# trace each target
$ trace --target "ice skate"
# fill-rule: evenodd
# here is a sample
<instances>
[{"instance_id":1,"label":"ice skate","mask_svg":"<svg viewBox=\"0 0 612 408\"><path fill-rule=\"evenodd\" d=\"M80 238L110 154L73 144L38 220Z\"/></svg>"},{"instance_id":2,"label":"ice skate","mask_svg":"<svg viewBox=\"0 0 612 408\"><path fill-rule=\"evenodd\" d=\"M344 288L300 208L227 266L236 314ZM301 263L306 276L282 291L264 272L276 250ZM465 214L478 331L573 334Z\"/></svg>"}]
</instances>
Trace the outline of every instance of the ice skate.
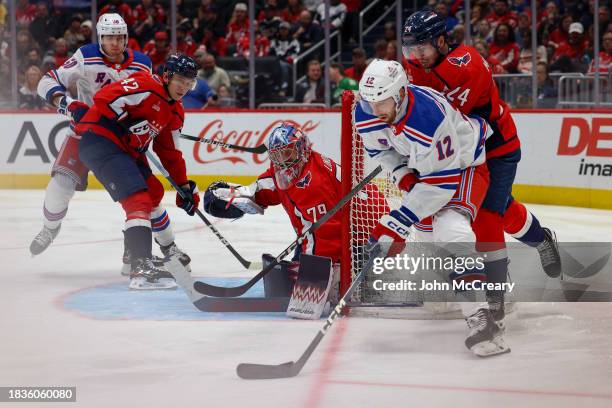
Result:
<instances>
[{"instance_id":1,"label":"ice skate","mask_svg":"<svg viewBox=\"0 0 612 408\"><path fill-rule=\"evenodd\" d=\"M61 228L61 224L55 229L51 229L45 226L43 228L35 237L30 245L30 251L33 256L38 255L48 248L49 246L57 236Z\"/></svg>"},{"instance_id":2,"label":"ice skate","mask_svg":"<svg viewBox=\"0 0 612 408\"><path fill-rule=\"evenodd\" d=\"M177 256L182 265L186 268L187 271L191 272L190 264L191 258L184 252L173 242L173 243L167 246L162 246L160 243L160 249L163 255L167 258L173 256ZM157 240L155 241L159 244Z\"/></svg>"},{"instance_id":3,"label":"ice skate","mask_svg":"<svg viewBox=\"0 0 612 408\"><path fill-rule=\"evenodd\" d=\"M542 266L545 272L549 277L554 278L559 277L561 272L561 260L557 243L556 234L548 228L542 228L544 232L545 238L536 248L539 254Z\"/></svg>"},{"instance_id":4,"label":"ice skate","mask_svg":"<svg viewBox=\"0 0 612 408\"><path fill-rule=\"evenodd\" d=\"M132 264L132 268L130 274L130 281L129 288L133 290L159 290L176 289L177 285L176 282L170 273L164 267L159 265L150 258L141 258L136 260Z\"/></svg>"},{"instance_id":5,"label":"ice skate","mask_svg":"<svg viewBox=\"0 0 612 408\"><path fill-rule=\"evenodd\" d=\"M511 350L505 343L502 337L502 331L496 323L488 309L482 308L466 319L469 332L465 342L466 347L472 351L476 355L480 357L488 357L500 354L509 353Z\"/></svg>"}]
</instances>

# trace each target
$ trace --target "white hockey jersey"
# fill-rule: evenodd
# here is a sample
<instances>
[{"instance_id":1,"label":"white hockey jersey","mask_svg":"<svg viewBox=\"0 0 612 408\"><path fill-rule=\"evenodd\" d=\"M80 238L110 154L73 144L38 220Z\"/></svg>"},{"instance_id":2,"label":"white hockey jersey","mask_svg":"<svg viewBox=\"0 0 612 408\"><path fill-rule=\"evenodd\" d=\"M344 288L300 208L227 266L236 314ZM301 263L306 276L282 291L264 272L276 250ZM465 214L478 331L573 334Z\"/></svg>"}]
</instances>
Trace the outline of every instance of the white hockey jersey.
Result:
<instances>
[{"instance_id":1,"label":"white hockey jersey","mask_svg":"<svg viewBox=\"0 0 612 408\"><path fill-rule=\"evenodd\" d=\"M485 163L485 141L492 133L488 124L482 118L465 116L453 107L444 96L431 88L409 85L408 95L409 100L405 115L395 124L390 126L378 118L367 113L357 104L354 112L355 126L362 138L364 147L369 156L380 162L385 169L391 172L394 182L398 183L407 174L413 171L419 180L409 192L404 194L402 200L402 211L414 223L436 213L450 201L458 187L462 170Z\"/></svg>"},{"instance_id":2,"label":"white hockey jersey","mask_svg":"<svg viewBox=\"0 0 612 408\"><path fill-rule=\"evenodd\" d=\"M52 104L54 96L66 94L67 90L76 87L77 99L91 106L93 102L93 97L98 90L107 84L124 79L136 72L142 71L151 72L151 61L149 57L137 51L126 49L124 62L120 64L109 63L100 51L98 44L89 44L79 48L61 67L51 70L45 74L38 84L38 94Z\"/></svg>"}]
</instances>

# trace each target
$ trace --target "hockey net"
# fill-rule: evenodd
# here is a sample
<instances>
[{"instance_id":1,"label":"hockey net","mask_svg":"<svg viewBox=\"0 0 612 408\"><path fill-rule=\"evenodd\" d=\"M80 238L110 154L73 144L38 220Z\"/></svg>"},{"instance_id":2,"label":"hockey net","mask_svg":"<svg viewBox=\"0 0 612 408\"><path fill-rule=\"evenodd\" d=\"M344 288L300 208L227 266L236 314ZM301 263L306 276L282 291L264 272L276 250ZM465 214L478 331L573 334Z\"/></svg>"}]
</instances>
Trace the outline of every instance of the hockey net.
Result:
<instances>
[{"instance_id":1,"label":"hockey net","mask_svg":"<svg viewBox=\"0 0 612 408\"><path fill-rule=\"evenodd\" d=\"M401 193L392 181L389 174L384 170L355 197L343 212L342 237L341 277L340 281L341 293L345 293L354 278L364 265L366 258L366 246L371 232L383 215L400 206L401 202ZM365 278L352 302L354 314L356 305L360 311L369 310L371 316L409 318L455 318L447 312L453 312L441 303L426 303L427 308L419 308L424 302L426 298L431 299L431 293L408 291L380 291L373 288L373 281L381 276L366 272ZM378 165L364 151L362 140L355 127L354 116L354 108L358 101L358 95L350 91L345 91L342 98L342 126L341 147L342 195L345 195ZM407 277L405 271L387 270L385 274L385 281L399 281L406 278L417 280L418 276ZM417 256L423 249L420 244L409 238L410 242L405 251L410 255Z\"/></svg>"}]
</instances>

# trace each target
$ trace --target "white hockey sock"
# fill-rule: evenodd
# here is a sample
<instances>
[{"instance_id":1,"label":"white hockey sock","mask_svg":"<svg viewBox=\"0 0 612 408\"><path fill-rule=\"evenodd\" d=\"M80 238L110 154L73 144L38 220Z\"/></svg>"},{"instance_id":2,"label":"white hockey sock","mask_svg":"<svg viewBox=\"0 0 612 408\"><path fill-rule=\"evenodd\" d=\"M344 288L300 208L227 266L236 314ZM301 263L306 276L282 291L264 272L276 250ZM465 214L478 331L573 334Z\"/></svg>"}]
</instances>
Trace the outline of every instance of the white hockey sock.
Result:
<instances>
[{"instance_id":1,"label":"white hockey sock","mask_svg":"<svg viewBox=\"0 0 612 408\"><path fill-rule=\"evenodd\" d=\"M54 229L58 228L67 212L69 203L75 193L76 183L67 175L60 173L56 173L51 179L46 189L43 209L44 219L44 225L48 228Z\"/></svg>"},{"instance_id":2,"label":"white hockey sock","mask_svg":"<svg viewBox=\"0 0 612 408\"><path fill-rule=\"evenodd\" d=\"M174 232L171 225L170 220L166 211L163 207L159 206L152 210L151 215L151 225L154 236L158 243L163 246L167 246L173 243L175 239Z\"/></svg>"}]
</instances>

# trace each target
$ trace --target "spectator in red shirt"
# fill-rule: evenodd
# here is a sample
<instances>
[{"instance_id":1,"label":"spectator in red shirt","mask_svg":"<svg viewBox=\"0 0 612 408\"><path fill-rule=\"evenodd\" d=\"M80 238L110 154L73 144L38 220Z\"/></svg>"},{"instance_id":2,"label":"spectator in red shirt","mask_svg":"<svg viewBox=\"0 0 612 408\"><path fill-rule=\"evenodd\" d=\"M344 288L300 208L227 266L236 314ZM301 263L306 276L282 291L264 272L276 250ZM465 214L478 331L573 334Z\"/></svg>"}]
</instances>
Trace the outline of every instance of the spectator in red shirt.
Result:
<instances>
[{"instance_id":1,"label":"spectator in red shirt","mask_svg":"<svg viewBox=\"0 0 612 408\"><path fill-rule=\"evenodd\" d=\"M147 6L144 2L139 9L138 7L133 28L134 36L130 36L130 40L135 37L139 40L140 44L146 45L151 40L154 38L155 33L165 30L165 14L163 10L156 5L150 4ZM132 27L128 23L128 28L131 32Z\"/></svg>"},{"instance_id":2,"label":"spectator in red shirt","mask_svg":"<svg viewBox=\"0 0 612 408\"><path fill-rule=\"evenodd\" d=\"M485 60L488 64L493 74L503 74L507 73L507 72L496 58L490 55L489 47L485 40L480 39L474 40L474 47Z\"/></svg>"},{"instance_id":3,"label":"spectator in red shirt","mask_svg":"<svg viewBox=\"0 0 612 408\"><path fill-rule=\"evenodd\" d=\"M358 82L360 81L367 66L367 56L365 50L362 48L354 48L352 52L352 59L353 65L345 70L345 76L352 78Z\"/></svg>"},{"instance_id":4,"label":"spectator in red shirt","mask_svg":"<svg viewBox=\"0 0 612 408\"><path fill-rule=\"evenodd\" d=\"M572 72L585 72L584 58L588 43L584 38L584 29L581 23L571 23L569 30L569 39L567 43L562 43L556 50L552 58L553 63L550 68L551 71Z\"/></svg>"},{"instance_id":5,"label":"spectator in red shirt","mask_svg":"<svg viewBox=\"0 0 612 408\"><path fill-rule=\"evenodd\" d=\"M162 6L156 3L152 0L141 0L141 4L138 5L134 8L133 15L135 19L135 22L143 22L149 18L149 16L152 16L154 20L161 24L166 24L166 14Z\"/></svg>"},{"instance_id":6,"label":"spectator in red shirt","mask_svg":"<svg viewBox=\"0 0 612 408\"><path fill-rule=\"evenodd\" d=\"M233 46L237 45L243 35L249 31L248 9L246 3L237 3L234 8L233 14L227 26L226 31L227 33L226 38L228 46Z\"/></svg>"},{"instance_id":7,"label":"spectator in red shirt","mask_svg":"<svg viewBox=\"0 0 612 408\"><path fill-rule=\"evenodd\" d=\"M493 12L488 15L487 19L494 30L499 24L504 23L509 25L512 29L518 26L518 17L516 13L510 10L508 0L496 0L493 8Z\"/></svg>"},{"instance_id":8,"label":"spectator in red shirt","mask_svg":"<svg viewBox=\"0 0 612 408\"><path fill-rule=\"evenodd\" d=\"M192 57L195 52L197 48L197 44L193 41L190 35L190 27L186 24L182 24L177 27L177 51L178 53Z\"/></svg>"},{"instance_id":9,"label":"spectator in red shirt","mask_svg":"<svg viewBox=\"0 0 612 408\"><path fill-rule=\"evenodd\" d=\"M164 65L167 58L169 54L170 50L168 35L165 31L160 31L155 33L154 40L152 40L146 44L143 50L145 54L149 56L152 62L153 72L156 73L159 67Z\"/></svg>"},{"instance_id":10,"label":"spectator in red shirt","mask_svg":"<svg viewBox=\"0 0 612 408\"><path fill-rule=\"evenodd\" d=\"M612 68L612 31L607 31L603 36L602 46L603 50L599 52L599 72L603 74L607 74ZM593 74L595 71L595 60L593 59L589 68L588 73Z\"/></svg>"},{"instance_id":11,"label":"spectator in red shirt","mask_svg":"<svg viewBox=\"0 0 612 408\"><path fill-rule=\"evenodd\" d=\"M207 27L203 29L203 36L200 42L201 44L200 48L204 46L204 51L212 54L218 57L223 57L227 56L227 42L225 37L217 37L211 28Z\"/></svg>"},{"instance_id":12,"label":"spectator in red shirt","mask_svg":"<svg viewBox=\"0 0 612 408\"><path fill-rule=\"evenodd\" d=\"M121 0L109 0L109 4L101 8L98 15L98 19L102 14L111 13L119 13L126 23L128 27L132 26L134 24L135 20L133 16L133 12L130 6Z\"/></svg>"},{"instance_id":13,"label":"spectator in red shirt","mask_svg":"<svg viewBox=\"0 0 612 408\"><path fill-rule=\"evenodd\" d=\"M499 23L494 31L493 40L490 46L490 51L492 56L499 60L501 65L507 72L512 73L517 72L518 61L519 59L520 50L515 40L514 32L508 23Z\"/></svg>"},{"instance_id":14,"label":"spectator in red shirt","mask_svg":"<svg viewBox=\"0 0 612 408\"><path fill-rule=\"evenodd\" d=\"M16 12L16 16L17 26L27 27L32 21L35 17L36 10L36 6L34 4L30 4L28 0L18 0L15 12Z\"/></svg>"},{"instance_id":15,"label":"spectator in red shirt","mask_svg":"<svg viewBox=\"0 0 612 408\"><path fill-rule=\"evenodd\" d=\"M54 44L54 50L53 55L55 66L58 67L62 66L69 57L68 52L68 46L66 40L63 38L57 38Z\"/></svg>"},{"instance_id":16,"label":"spectator in red shirt","mask_svg":"<svg viewBox=\"0 0 612 408\"><path fill-rule=\"evenodd\" d=\"M255 24L255 42L254 40L255 56L258 57L263 57L269 55L270 51L270 40L265 35L264 36L256 21ZM241 56L248 59L250 50L249 49L249 32L247 31L241 38L237 46L236 56Z\"/></svg>"},{"instance_id":17,"label":"spectator in red shirt","mask_svg":"<svg viewBox=\"0 0 612 408\"><path fill-rule=\"evenodd\" d=\"M550 34L548 40L548 45L556 48L562 44L569 42L569 28L573 21L573 16L567 14L562 17L560 25L554 30Z\"/></svg>"}]
</instances>

